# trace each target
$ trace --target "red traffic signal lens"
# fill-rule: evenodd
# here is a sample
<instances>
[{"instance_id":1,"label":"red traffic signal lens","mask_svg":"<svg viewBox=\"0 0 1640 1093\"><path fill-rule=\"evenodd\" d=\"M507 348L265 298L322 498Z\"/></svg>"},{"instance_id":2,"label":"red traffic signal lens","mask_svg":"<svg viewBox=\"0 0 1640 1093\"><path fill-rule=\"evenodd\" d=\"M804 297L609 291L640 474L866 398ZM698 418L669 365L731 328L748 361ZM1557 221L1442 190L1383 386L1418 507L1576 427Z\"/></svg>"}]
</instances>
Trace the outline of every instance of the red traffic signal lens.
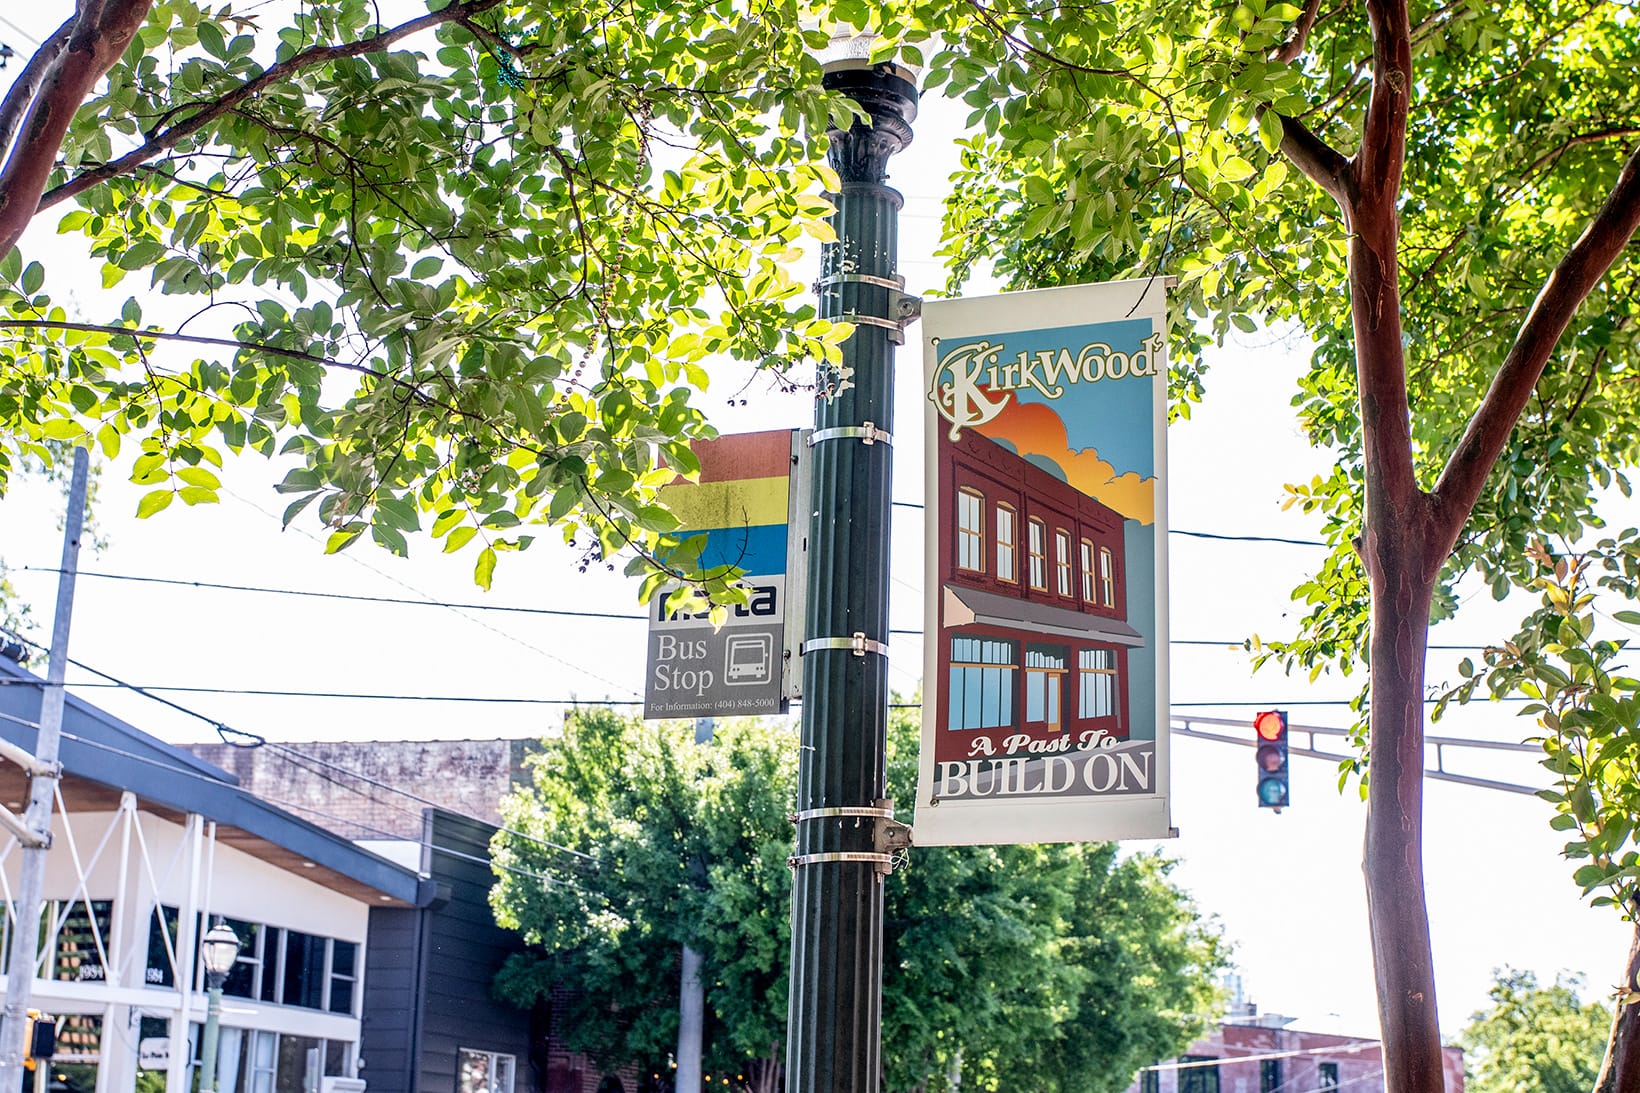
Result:
<instances>
[{"instance_id":1,"label":"red traffic signal lens","mask_svg":"<svg viewBox=\"0 0 1640 1093\"><path fill-rule=\"evenodd\" d=\"M1257 714L1254 720L1254 728L1260 738L1270 741L1282 740L1287 728L1285 715L1277 711L1270 711Z\"/></svg>"}]
</instances>

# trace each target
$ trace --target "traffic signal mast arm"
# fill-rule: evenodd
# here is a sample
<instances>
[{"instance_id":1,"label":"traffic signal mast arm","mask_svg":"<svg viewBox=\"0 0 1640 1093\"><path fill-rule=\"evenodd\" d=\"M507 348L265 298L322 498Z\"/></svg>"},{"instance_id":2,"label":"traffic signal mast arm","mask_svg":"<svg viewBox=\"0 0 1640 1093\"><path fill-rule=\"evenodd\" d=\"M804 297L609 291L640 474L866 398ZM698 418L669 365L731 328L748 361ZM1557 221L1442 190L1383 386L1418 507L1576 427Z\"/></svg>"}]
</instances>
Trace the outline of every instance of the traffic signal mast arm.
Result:
<instances>
[{"instance_id":1,"label":"traffic signal mast arm","mask_svg":"<svg viewBox=\"0 0 1640 1093\"><path fill-rule=\"evenodd\" d=\"M1477 777L1449 771L1444 767L1444 751L1449 748L1541 754L1542 750L1536 745L1449 737L1425 736L1425 745L1436 749L1435 765L1424 769L1424 778L1523 795L1535 795L1542 786L1531 786ZM1176 738L1197 739L1254 748L1257 742L1246 735L1248 721L1244 718L1223 718L1174 715L1171 719L1170 733ZM1349 738L1349 730L1327 727L1289 725L1288 734L1305 734L1308 746L1300 747L1289 742L1288 754L1339 762L1354 758L1350 755L1317 750L1316 737ZM1222 727L1236 733L1211 731ZM1209 726L1206 730L1196 726Z\"/></svg>"}]
</instances>

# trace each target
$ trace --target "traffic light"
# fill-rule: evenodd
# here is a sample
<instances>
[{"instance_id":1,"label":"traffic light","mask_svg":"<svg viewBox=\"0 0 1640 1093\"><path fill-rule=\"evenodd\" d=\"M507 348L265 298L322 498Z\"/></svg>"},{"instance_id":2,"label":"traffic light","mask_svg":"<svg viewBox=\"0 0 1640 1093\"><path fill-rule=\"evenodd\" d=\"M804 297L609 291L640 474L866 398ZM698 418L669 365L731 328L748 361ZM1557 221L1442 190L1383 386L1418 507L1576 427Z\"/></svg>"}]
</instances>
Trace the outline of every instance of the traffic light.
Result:
<instances>
[{"instance_id":1,"label":"traffic light","mask_svg":"<svg viewBox=\"0 0 1640 1093\"><path fill-rule=\"evenodd\" d=\"M1256 714L1254 720L1257 774L1258 807L1280 809L1289 804L1288 722L1286 711L1267 711Z\"/></svg>"},{"instance_id":2,"label":"traffic light","mask_svg":"<svg viewBox=\"0 0 1640 1093\"><path fill-rule=\"evenodd\" d=\"M33 1071L37 1060L49 1061L55 1055L56 1035L55 1018L35 1009L28 1009L25 1027L25 1037L24 1068Z\"/></svg>"}]
</instances>

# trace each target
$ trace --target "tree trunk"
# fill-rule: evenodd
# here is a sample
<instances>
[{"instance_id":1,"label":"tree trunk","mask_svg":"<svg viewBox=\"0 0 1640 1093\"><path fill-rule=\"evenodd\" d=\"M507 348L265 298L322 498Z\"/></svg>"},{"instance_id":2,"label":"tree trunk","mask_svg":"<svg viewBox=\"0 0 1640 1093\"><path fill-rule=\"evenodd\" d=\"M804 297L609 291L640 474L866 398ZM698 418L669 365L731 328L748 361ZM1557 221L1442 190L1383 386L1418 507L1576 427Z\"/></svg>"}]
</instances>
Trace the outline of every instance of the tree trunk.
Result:
<instances>
[{"instance_id":1,"label":"tree trunk","mask_svg":"<svg viewBox=\"0 0 1640 1093\"><path fill-rule=\"evenodd\" d=\"M769 1055L765 1058L754 1060L748 1064L745 1087L748 1093L779 1093L784 1084L784 1053L783 1044L770 1044Z\"/></svg>"},{"instance_id":2,"label":"tree trunk","mask_svg":"<svg viewBox=\"0 0 1640 1093\"><path fill-rule=\"evenodd\" d=\"M1434 578L1412 566L1374 573L1368 802L1363 868L1366 884L1387 1093L1441 1093L1443 1079L1432 954L1422 866L1423 687L1428 615ZM1411 553L1403 543L1391 551Z\"/></svg>"},{"instance_id":3,"label":"tree trunk","mask_svg":"<svg viewBox=\"0 0 1640 1093\"><path fill-rule=\"evenodd\" d=\"M1640 1004L1633 1004L1640 999L1640 919L1637 919L1628 952L1623 983L1617 998L1615 1013L1605 1055L1594 1093L1640 1093Z\"/></svg>"}]
</instances>

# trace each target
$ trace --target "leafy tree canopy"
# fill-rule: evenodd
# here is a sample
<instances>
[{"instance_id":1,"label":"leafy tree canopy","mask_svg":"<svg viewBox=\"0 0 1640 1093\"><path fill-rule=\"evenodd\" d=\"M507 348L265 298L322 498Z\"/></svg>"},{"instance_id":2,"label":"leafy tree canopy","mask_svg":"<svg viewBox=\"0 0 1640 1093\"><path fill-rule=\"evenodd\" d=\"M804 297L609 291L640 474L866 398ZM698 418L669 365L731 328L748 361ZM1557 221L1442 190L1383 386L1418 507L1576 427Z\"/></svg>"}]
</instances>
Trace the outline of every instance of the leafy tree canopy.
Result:
<instances>
[{"instance_id":1,"label":"leafy tree canopy","mask_svg":"<svg viewBox=\"0 0 1640 1093\"><path fill-rule=\"evenodd\" d=\"M723 723L710 746L696 746L689 731L591 710L579 713L536 761L534 785L507 801L508 833L497 838L497 913L534 947L504 970L498 989L517 1002L530 1005L561 984L580 993L556 996L574 1045L608 1064L662 1061L675 1045L680 951L685 943L703 955L709 1072L772 1075L783 1058L790 909L788 810L795 791L795 739L790 729L751 722ZM1115 846L1078 846L915 849L908 867L888 878L884 1000L885 1089L941 1090L955 1071L966 1088L1118 1092L1145 1063L1175 1054L1203 1027L1217 1000L1214 982L1228 954L1212 928L1167 877L1169 862L1152 854L1118 858ZM908 800L916 762L912 718L894 717L891 783ZM590 855L584 866L551 844Z\"/></svg>"},{"instance_id":2,"label":"leafy tree canopy","mask_svg":"<svg viewBox=\"0 0 1640 1093\"><path fill-rule=\"evenodd\" d=\"M1552 986L1540 986L1534 973L1504 968L1498 971L1489 993L1493 1006L1473 1014L1459 1039L1466 1058L1466 1088L1474 1093L1585 1093L1594 1088L1612 1013L1598 1001L1581 1001L1582 984L1576 977L1560 976Z\"/></svg>"},{"instance_id":3,"label":"leafy tree canopy","mask_svg":"<svg viewBox=\"0 0 1640 1093\"><path fill-rule=\"evenodd\" d=\"M336 550L365 535L395 552L427 529L452 552L474 542L478 580L487 585L499 551L528 545L520 525L547 519L594 528L599 558L630 545L645 551L676 523L652 502L654 486L696 466L686 441L708 429L690 396L706 384L706 361L731 358L780 370L836 357L847 328L820 321L786 270L804 236L831 238L822 191L835 180L816 154L830 116L811 49L827 36L798 30L795 5L749 15L736 5L632 4L552 7L466 0L384 24L378 4L347 0L241 8L173 0L83 3L24 67L0 107L0 490L24 454L45 455L46 440L93 441L110 454L135 445L134 478L150 487L139 513L215 500L224 455L245 449L293 455L286 520L314 504ZM135 293L119 313L83 323L63 306L63 290L18 242L33 219L80 238L101 261L105 287L129 280ZM154 295L181 296L186 323L145 318Z\"/></svg>"}]
</instances>

